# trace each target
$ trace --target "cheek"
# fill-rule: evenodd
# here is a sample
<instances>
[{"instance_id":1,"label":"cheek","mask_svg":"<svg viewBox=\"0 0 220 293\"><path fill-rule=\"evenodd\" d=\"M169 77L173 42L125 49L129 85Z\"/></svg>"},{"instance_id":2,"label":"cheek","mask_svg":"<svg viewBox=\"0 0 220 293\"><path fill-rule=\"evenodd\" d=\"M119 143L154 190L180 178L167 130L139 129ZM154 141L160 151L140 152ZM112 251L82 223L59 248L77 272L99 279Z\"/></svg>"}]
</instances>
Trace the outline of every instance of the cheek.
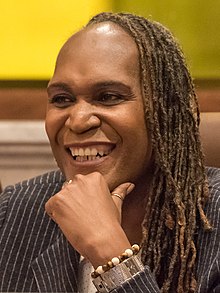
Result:
<instances>
[{"instance_id":1,"label":"cheek","mask_svg":"<svg viewBox=\"0 0 220 293\"><path fill-rule=\"evenodd\" d=\"M142 130L138 130L130 137L129 144L129 149L126 150L127 152L126 164L129 169L130 174L134 180L138 180L144 176L148 171L150 164L151 166L152 154L152 146L146 129L140 129Z\"/></svg>"},{"instance_id":2,"label":"cheek","mask_svg":"<svg viewBox=\"0 0 220 293\"><path fill-rule=\"evenodd\" d=\"M64 115L59 115L61 114L57 111L53 110L49 110L46 114L45 124L45 128L48 136L51 143L52 145L57 139L57 137L62 128L65 123L66 120Z\"/></svg>"},{"instance_id":3,"label":"cheek","mask_svg":"<svg viewBox=\"0 0 220 293\"><path fill-rule=\"evenodd\" d=\"M124 121L124 129L123 127L121 134L122 132L123 143L126 149L128 159L130 156L131 164L133 163L136 165L137 161L139 164L143 162L147 163L150 159L152 154L152 146L149 134L146 125L143 111L136 111L136 112Z\"/></svg>"},{"instance_id":4,"label":"cheek","mask_svg":"<svg viewBox=\"0 0 220 293\"><path fill-rule=\"evenodd\" d=\"M133 109L133 111L127 111L123 114L125 115L120 115L121 117L121 121L123 121L123 123L121 123L121 132L123 138L123 136L135 145L138 146L137 144L141 143L141 142L145 144L148 140L148 133L144 117L144 113L142 107L141 108L141 109L138 107Z\"/></svg>"}]
</instances>

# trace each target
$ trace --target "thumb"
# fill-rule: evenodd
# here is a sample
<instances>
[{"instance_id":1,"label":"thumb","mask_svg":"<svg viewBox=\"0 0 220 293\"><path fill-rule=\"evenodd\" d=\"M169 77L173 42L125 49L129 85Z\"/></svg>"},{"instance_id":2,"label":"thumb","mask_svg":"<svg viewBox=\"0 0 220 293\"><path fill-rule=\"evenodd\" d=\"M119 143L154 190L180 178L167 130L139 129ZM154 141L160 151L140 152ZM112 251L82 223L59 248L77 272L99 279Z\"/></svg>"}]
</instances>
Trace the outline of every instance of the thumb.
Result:
<instances>
[{"instance_id":1,"label":"thumb","mask_svg":"<svg viewBox=\"0 0 220 293\"><path fill-rule=\"evenodd\" d=\"M121 216L121 210L123 201L128 194L134 189L135 185L133 183L127 182L122 184L121 184L114 189L111 193L112 198Z\"/></svg>"}]
</instances>

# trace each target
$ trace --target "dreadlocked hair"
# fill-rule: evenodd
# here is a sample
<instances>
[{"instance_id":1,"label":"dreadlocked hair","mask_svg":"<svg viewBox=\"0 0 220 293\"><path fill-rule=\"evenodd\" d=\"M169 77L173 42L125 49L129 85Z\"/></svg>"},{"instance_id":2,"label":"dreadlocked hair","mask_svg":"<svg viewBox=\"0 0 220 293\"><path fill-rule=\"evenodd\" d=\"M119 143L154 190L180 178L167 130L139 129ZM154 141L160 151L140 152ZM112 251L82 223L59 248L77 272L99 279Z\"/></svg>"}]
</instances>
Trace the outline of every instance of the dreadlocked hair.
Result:
<instances>
[{"instance_id":1,"label":"dreadlocked hair","mask_svg":"<svg viewBox=\"0 0 220 293\"><path fill-rule=\"evenodd\" d=\"M200 224L205 229L210 230L211 228L203 210L204 205L208 196L208 185L205 172L204 162L198 127L200 123L198 102L191 77L188 70L181 50L170 32L159 23L128 13L102 13L95 16L89 21L88 25L109 21L113 22L122 28L132 37L136 44L139 52L139 62L145 117L152 143L155 160L155 169L150 193L147 197L146 211L142 226L143 231L142 248L142 262L149 266L155 275L161 292L195 292L196 288L195 266L196 254L196 232Z\"/></svg>"}]
</instances>

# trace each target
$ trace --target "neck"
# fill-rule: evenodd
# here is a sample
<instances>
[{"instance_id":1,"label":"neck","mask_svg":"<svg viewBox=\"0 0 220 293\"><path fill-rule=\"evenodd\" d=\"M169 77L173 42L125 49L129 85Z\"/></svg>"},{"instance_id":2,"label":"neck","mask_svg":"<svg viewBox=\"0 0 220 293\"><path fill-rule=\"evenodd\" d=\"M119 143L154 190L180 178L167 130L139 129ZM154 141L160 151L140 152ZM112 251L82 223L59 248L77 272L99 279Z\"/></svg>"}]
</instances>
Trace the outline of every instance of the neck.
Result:
<instances>
[{"instance_id":1,"label":"neck","mask_svg":"<svg viewBox=\"0 0 220 293\"><path fill-rule=\"evenodd\" d=\"M142 238L142 223L144 219L146 206L146 203L149 192L151 180L152 175L148 177L148 180L140 180L143 182L136 182L135 188L134 189L131 193L127 195L124 201L122 209L122 226L131 244L137 243L138 244L141 242Z\"/></svg>"}]
</instances>

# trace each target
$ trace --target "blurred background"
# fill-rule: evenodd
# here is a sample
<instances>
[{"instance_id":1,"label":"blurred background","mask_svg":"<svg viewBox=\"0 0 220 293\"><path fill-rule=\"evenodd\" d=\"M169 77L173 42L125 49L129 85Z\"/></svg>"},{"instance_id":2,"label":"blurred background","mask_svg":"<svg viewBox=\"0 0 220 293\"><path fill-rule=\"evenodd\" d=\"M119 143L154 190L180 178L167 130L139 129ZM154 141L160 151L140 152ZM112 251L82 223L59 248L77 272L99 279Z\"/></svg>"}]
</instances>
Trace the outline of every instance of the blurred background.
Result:
<instances>
[{"instance_id":1,"label":"blurred background","mask_svg":"<svg viewBox=\"0 0 220 293\"><path fill-rule=\"evenodd\" d=\"M44 128L45 107L47 98L45 90L47 83L53 72L56 57L60 48L67 38L86 23L95 14L103 11L124 12L132 12L159 21L170 29L178 40L186 56L187 62L195 82L201 106L201 111L209 111L210 105L214 103L220 108L220 1L183 0L179 1L173 0L82 0L78 1L72 0L40 0L36 1L26 0L1 0L0 5L1 16L0 21L0 132L0 181L3 186L54 169L56 165L52 156Z\"/></svg>"}]
</instances>

